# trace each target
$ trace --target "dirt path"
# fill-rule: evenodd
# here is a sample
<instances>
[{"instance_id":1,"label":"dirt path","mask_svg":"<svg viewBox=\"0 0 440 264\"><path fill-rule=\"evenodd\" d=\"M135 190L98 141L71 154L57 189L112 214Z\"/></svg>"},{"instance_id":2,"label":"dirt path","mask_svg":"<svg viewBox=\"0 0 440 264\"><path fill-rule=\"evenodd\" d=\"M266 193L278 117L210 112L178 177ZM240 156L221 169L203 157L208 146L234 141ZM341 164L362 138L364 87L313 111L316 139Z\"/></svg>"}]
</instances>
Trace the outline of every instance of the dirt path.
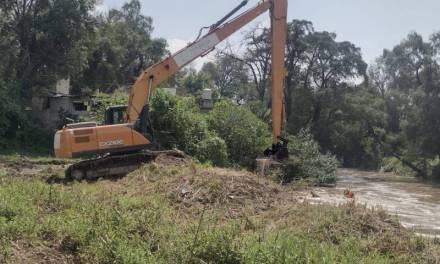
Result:
<instances>
[{"instance_id":1,"label":"dirt path","mask_svg":"<svg viewBox=\"0 0 440 264\"><path fill-rule=\"evenodd\" d=\"M67 162L55 160L51 161L43 161L23 159L11 160L0 160L0 171L10 175L20 176L25 177L33 177L39 175L43 173L47 173L51 174L51 173L59 171L63 171L68 166Z\"/></svg>"}]
</instances>

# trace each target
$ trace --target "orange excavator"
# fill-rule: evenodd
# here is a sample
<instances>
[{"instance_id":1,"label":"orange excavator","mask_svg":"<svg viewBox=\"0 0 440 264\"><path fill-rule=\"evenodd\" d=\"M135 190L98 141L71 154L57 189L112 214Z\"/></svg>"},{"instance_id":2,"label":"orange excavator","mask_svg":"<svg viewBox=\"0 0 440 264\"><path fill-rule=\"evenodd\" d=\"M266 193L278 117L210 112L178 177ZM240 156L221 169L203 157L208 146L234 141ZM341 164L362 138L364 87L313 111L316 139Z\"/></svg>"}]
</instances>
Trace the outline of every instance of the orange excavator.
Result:
<instances>
[{"instance_id":1,"label":"orange excavator","mask_svg":"<svg viewBox=\"0 0 440 264\"><path fill-rule=\"evenodd\" d=\"M106 109L104 125L99 125L95 122L80 123L68 125L54 135L54 147L56 158L71 158L95 155L100 157L82 161L69 167L66 172L67 177L75 180L86 179L94 179L107 176L122 175L137 168L143 163L150 161L159 151L152 151L153 134L149 114L149 103L157 86L196 59L206 55L210 52L221 42L265 12L269 10L271 15L272 63L272 112L273 146L265 151L264 154L279 160L287 157L287 141L281 138L284 110L284 86L285 72L284 61L287 30L287 0L263 0L254 7L234 17L237 12L247 4L249 0L245 0L238 6L216 23L209 27L209 31L203 36L199 35L196 41L160 62L143 71L132 88L128 106L114 106Z\"/></svg>"}]
</instances>

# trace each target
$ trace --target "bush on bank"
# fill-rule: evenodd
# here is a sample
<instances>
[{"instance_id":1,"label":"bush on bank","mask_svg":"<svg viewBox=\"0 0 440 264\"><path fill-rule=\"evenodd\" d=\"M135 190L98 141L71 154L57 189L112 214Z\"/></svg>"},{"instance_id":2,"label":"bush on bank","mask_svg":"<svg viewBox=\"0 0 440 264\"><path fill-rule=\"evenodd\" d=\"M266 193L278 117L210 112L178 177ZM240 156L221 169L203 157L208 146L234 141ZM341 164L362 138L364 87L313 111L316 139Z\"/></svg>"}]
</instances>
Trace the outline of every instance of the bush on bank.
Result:
<instances>
[{"instance_id":1,"label":"bush on bank","mask_svg":"<svg viewBox=\"0 0 440 264\"><path fill-rule=\"evenodd\" d=\"M325 184L332 184L336 182L336 171L338 164L337 159L332 155L328 153L323 155L320 151L318 143L314 140L311 134L308 131L304 130L297 135L288 137L289 141L289 152L290 156L283 166L283 181L289 181L301 179L305 179L311 181L312 183L320 185Z\"/></svg>"}]
</instances>

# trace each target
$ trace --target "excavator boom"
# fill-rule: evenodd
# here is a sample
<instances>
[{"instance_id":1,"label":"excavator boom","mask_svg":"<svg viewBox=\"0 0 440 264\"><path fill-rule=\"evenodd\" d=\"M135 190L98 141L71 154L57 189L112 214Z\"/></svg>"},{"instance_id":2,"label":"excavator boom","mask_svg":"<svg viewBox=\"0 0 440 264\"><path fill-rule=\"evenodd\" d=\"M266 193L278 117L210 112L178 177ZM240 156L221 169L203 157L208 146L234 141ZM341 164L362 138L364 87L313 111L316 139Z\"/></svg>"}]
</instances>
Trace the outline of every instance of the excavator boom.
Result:
<instances>
[{"instance_id":1,"label":"excavator boom","mask_svg":"<svg viewBox=\"0 0 440 264\"><path fill-rule=\"evenodd\" d=\"M282 8L287 8L287 0L267 0L261 2L256 6L245 12L228 22L222 25L214 25L206 35L159 63L147 69L139 76L132 89L127 112L127 122L134 122L138 119L140 114L151 98L153 90L162 82L166 80L183 67L200 57L205 55L212 50L221 42L243 27L263 13L272 8L274 13L277 8L277 13L282 17ZM280 26L283 28L273 30L277 35L286 35L285 27L279 19L274 26ZM282 47L283 58L285 41L279 45L280 40L276 40L272 41ZM281 66L284 69L284 59Z\"/></svg>"}]
</instances>

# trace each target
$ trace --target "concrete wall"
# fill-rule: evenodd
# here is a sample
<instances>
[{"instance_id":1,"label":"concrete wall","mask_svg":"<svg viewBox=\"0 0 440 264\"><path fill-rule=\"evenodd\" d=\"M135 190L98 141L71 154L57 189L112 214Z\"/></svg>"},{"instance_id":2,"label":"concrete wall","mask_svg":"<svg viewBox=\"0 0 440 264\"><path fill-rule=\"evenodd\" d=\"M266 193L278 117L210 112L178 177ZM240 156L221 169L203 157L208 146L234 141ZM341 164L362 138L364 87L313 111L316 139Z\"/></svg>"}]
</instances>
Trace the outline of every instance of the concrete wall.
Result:
<instances>
[{"instance_id":1,"label":"concrete wall","mask_svg":"<svg viewBox=\"0 0 440 264\"><path fill-rule=\"evenodd\" d=\"M65 97L43 97L33 98L32 103L32 110L35 116L41 121L43 125L49 129L53 129L56 128L60 118L59 112L62 110L72 115L82 119L89 117L89 112L91 108L92 102L91 98L74 98L63 96ZM80 107L82 103L84 105L84 109L80 109Z\"/></svg>"},{"instance_id":2,"label":"concrete wall","mask_svg":"<svg viewBox=\"0 0 440 264\"><path fill-rule=\"evenodd\" d=\"M68 95L70 94L70 79L60 79L62 80L58 80L58 82L56 84L56 92L57 94Z\"/></svg>"}]
</instances>

